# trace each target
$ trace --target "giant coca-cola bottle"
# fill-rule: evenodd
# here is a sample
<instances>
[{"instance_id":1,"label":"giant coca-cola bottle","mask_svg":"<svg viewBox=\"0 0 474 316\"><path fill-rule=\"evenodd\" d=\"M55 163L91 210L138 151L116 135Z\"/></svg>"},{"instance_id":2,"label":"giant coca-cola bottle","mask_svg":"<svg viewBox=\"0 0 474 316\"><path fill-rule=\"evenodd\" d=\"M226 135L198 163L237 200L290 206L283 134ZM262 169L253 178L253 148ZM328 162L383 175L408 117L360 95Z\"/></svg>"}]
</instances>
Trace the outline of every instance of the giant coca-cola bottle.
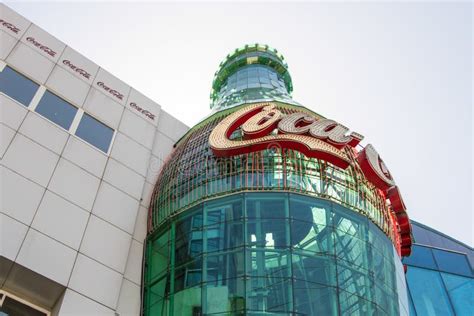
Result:
<instances>
[{"instance_id":1,"label":"giant coca-cola bottle","mask_svg":"<svg viewBox=\"0 0 474 316\"><path fill-rule=\"evenodd\" d=\"M288 68L281 54L265 45L256 44L235 50L220 65L213 82L211 94L211 113L178 141L164 165L156 184L150 207L145 259L143 313L149 315L408 315L407 296L401 257L410 254L411 239L410 226L400 192L388 170L373 146L360 146L363 136L338 123L345 117L327 119L293 100L291 94L293 87Z\"/></svg>"}]
</instances>

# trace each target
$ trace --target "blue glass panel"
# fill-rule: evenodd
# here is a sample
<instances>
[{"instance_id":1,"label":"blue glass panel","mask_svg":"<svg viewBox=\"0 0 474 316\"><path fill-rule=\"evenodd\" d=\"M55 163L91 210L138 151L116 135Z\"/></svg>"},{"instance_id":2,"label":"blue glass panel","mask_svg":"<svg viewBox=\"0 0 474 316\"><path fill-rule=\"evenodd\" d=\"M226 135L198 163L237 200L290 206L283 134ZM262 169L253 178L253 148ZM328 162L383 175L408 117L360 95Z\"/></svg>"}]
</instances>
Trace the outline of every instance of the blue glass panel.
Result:
<instances>
[{"instance_id":1,"label":"blue glass panel","mask_svg":"<svg viewBox=\"0 0 474 316\"><path fill-rule=\"evenodd\" d=\"M417 223L412 222L412 232L416 243L420 244L429 245L430 243L427 233L425 229L417 225Z\"/></svg>"},{"instance_id":2,"label":"blue glass panel","mask_svg":"<svg viewBox=\"0 0 474 316\"><path fill-rule=\"evenodd\" d=\"M444 237L435 232L427 230L426 229L426 233L430 242L429 243L431 246L439 248L444 248Z\"/></svg>"},{"instance_id":3,"label":"blue glass panel","mask_svg":"<svg viewBox=\"0 0 474 316\"><path fill-rule=\"evenodd\" d=\"M46 91L36 108L35 111L67 130L69 129L76 114L77 108L50 92Z\"/></svg>"},{"instance_id":4,"label":"blue glass panel","mask_svg":"<svg viewBox=\"0 0 474 316\"><path fill-rule=\"evenodd\" d=\"M454 240L448 238L444 238L443 241L443 246L442 248L450 250L464 253L468 253L470 251L472 252L469 248L465 246Z\"/></svg>"},{"instance_id":5,"label":"blue glass panel","mask_svg":"<svg viewBox=\"0 0 474 316\"><path fill-rule=\"evenodd\" d=\"M416 312L419 315L447 316L454 315L448 296L440 276L440 273L436 271L413 267L409 267L407 273L407 282L412 297Z\"/></svg>"},{"instance_id":6,"label":"blue glass panel","mask_svg":"<svg viewBox=\"0 0 474 316\"><path fill-rule=\"evenodd\" d=\"M415 310L415 306L413 304L413 299L411 298L411 294L409 289L407 289L408 305L409 310L408 315L412 316L416 316L417 315Z\"/></svg>"},{"instance_id":7,"label":"blue glass panel","mask_svg":"<svg viewBox=\"0 0 474 316\"><path fill-rule=\"evenodd\" d=\"M443 280L449 295L457 316L469 316L474 315L474 279L445 273L441 273Z\"/></svg>"},{"instance_id":8,"label":"blue glass panel","mask_svg":"<svg viewBox=\"0 0 474 316\"><path fill-rule=\"evenodd\" d=\"M412 316L417 316L417 314L415 310L414 305L410 294L409 297L409 315Z\"/></svg>"},{"instance_id":9,"label":"blue glass panel","mask_svg":"<svg viewBox=\"0 0 474 316\"><path fill-rule=\"evenodd\" d=\"M468 276L472 275L471 269L467 260L466 255L452 252L450 252L438 249L432 249L434 256L439 267L440 271L449 272L462 275Z\"/></svg>"},{"instance_id":10,"label":"blue glass panel","mask_svg":"<svg viewBox=\"0 0 474 316\"><path fill-rule=\"evenodd\" d=\"M24 105L28 106L35 94L38 89L39 85L30 80L7 66L3 70L0 74L0 91Z\"/></svg>"},{"instance_id":11,"label":"blue glass panel","mask_svg":"<svg viewBox=\"0 0 474 316\"><path fill-rule=\"evenodd\" d=\"M433 269L438 269L434 260L431 250L431 248L426 247L422 246L414 245L412 247L412 252L410 256L408 257L403 258L403 263L405 264L428 268Z\"/></svg>"},{"instance_id":12,"label":"blue glass panel","mask_svg":"<svg viewBox=\"0 0 474 316\"><path fill-rule=\"evenodd\" d=\"M468 251L470 252L466 252L468 253L466 254L471 267L471 268L474 267L474 251Z\"/></svg>"},{"instance_id":13,"label":"blue glass panel","mask_svg":"<svg viewBox=\"0 0 474 316\"><path fill-rule=\"evenodd\" d=\"M97 120L88 114L84 113L76 132L76 135L104 152L108 152L111 141L113 136L114 130L102 123Z\"/></svg>"}]
</instances>

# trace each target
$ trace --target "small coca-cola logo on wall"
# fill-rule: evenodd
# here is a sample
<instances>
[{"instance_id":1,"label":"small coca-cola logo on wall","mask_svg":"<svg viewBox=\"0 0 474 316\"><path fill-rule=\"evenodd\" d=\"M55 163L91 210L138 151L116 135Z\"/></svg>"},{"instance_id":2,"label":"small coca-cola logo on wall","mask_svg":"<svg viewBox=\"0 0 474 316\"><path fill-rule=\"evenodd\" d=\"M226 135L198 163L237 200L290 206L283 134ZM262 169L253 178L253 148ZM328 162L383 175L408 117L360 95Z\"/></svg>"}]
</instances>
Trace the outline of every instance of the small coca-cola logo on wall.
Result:
<instances>
[{"instance_id":1,"label":"small coca-cola logo on wall","mask_svg":"<svg viewBox=\"0 0 474 316\"><path fill-rule=\"evenodd\" d=\"M17 34L19 33L20 29L11 23L8 22L2 19L0 19L0 24L5 28Z\"/></svg>"},{"instance_id":2,"label":"small coca-cola logo on wall","mask_svg":"<svg viewBox=\"0 0 474 316\"><path fill-rule=\"evenodd\" d=\"M31 43L36 47L43 51L52 57L55 57L56 53L55 51L48 47L42 44L36 40L32 37L28 37L26 40Z\"/></svg>"},{"instance_id":3,"label":"small coca-cola logo on wall","mask_svg":"<svg viewBox=\"0 0 474 316\"><path fill-rule=\"evenodd\" d=\"M119 93L118 91L111 88L107 86L102 82L97 82L97 85L115 97L121 100L123 100L123 94Z\"/></svg>"},{"instance_id":4,"label":"small coca-cola logo on wall","mask_svg":"<svg viewBox=\"0 0 474 316\"><path fill-rule=\"evenodd\" d=\"M133 102L132 101L129 105L130 107L146 116L147 117L152 120L155 120L155 114L152 113L147 110L142 108L135 103Z\"/></svg>"},{"instance_id":5,"label":"small coca-cola logo on wall","mask_svg":"<svg viewBox=\"0 0 474 316\"><path fill-rule=\"evenodd\" d=\"M89 73L83 69L78 67L72 63L68 60L63 60L62 63L67 66L71 69L87 79L90 79L90 73Z\"/></svg>"}]
</instances>

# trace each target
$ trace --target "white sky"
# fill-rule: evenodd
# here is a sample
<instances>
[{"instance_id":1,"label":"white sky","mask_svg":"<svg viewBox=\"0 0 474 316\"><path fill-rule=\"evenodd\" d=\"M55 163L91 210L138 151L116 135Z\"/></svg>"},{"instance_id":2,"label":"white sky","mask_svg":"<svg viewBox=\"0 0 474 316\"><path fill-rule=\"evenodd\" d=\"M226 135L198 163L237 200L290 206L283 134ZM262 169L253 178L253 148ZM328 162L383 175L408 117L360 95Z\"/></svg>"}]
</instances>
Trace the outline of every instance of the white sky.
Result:
<instances>
[{"instance_id":1,"label":"white sky","mask_svg":"<svg viewBox=\"0 0 474 316\"><path fill-rule=\"evenodd\" d=\"M334 119L365 136L365 142L373 144L394 176L401 189L410 217L473 246L473 179L472 46L472 3L357 3L353 2L311 3L177 3L58 3L5 1L9 6L155 101L166 110L190 126L209 113L209 94L213 76L221 60L234 49L248 43L266 43L282 52L288 62L294 85L294 99L328 118Z\"/></svg>"}]
</instances>

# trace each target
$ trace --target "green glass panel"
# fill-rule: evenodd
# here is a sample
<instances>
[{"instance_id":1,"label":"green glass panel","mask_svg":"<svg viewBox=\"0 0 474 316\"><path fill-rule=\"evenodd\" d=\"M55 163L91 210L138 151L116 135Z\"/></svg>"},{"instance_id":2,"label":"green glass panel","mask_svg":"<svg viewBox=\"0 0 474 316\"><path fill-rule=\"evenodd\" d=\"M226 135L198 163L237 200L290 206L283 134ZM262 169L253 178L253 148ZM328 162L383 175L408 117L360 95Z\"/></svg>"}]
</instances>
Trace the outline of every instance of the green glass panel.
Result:
<instances>
[{"instance_id":1,"label":"green glass panel","mask_svg":"<svg viewBox=\"0 0 474 316\"><path fill-rule=\"evenodd\" d=\"M175 293L187 288L195 286L201 283L202 277L202 260L200 259L189 262L184 265L180 267L175 269L174 286L174 291Z\"/></svg>"},{"instance_id":2,"label":"green glass panel","mask_svg":"<svg viewBox=\"0 0 474 316\"><path fill-rule=\"evenodd\" d=\"M294 249L303 252L311 252L317 254L334 254L334 240L332 227L293 220L291 222L291 244Z\"/></svg>"},{"instance_id":3,"label":"green glass panel","mask_svg":"<svg viewBox=\"0 0 474 316\"><path fill-rule=\"evenodd\" d=\"M264 198L255 198L255 195L249 195L247 202L247 217L250 219L278 219L287 218L285 203L286 203L286 199L282 199L281 195L275 196L270 195Z\"/></svg>"},{"instance_id":4,"label":"green glass panel","mask_svg":"<svg viewBox=\"0 0 474 316\"><path fill-rule=\"evenodd\" d=\"M205 232L206 240L207 252L210 253L219 251L230 250L240 247L244 245L244 224L241 222L225 222L207 227Z\"/></svg>"},{"instance_id":5,"label":"green glass panel","mask_svg":"<svg viewBox=\"0 0 474 316\"><path fill-rule=\"evenodd\" d=\"M294 310L297 315L326 315L324 316L338 315L338 300L336 288L315 283L307 282L303 280L294 280L293 284L294 306Z\"/></svg>"},{"instance_id":6,"label":"green glass panel","mask_svg":"<svg viewBox=\"0 0 474 316\"><path fill-rule=\"evenodd\" d=\"M150 254L149 253L150 259L150 264L148 265L150 272L150 276L152 280L157 277L161 274L167 271L168 267L170 254L169 243L169 230L155 240L152 244Z\"/></svg>"},{"instance_id":7,"label":"green glass panel","mask_svg":"<svg viewBox=\"0 0 474 316\"><path fill-rule=\"evenodd\" d=\"M242 248L238 250L233 252L222 254L218 254L210 255L205 258L207 264L206 267L206 277L204 281L208 283L208 285L216 285L220 284L220 281L224 279L233 279L239 277L243 277L245 273L245 253Z\"/></svg>"},{"instance_id":8,"label":"green glass panel","mask_svg":"<svg viewBox=\"0 0 474 316\"><path fill-rule=\"evenodd\" d=\"M277 313L289 313L293 310L292 303L291 279L285 278L259 277L252 277L247 280L246 305L249 316L256 312Z\"/></svg>"},{"instance_id":9,"label":"green glass panel","mask_svg":"<svg viewBox=\"0 0 474 316\"><path fill-rule=\"evenodd\" d=\"M284 249L290 246L289 219L249 219L247 223L247 244L253 247L263 247L271 249Z\"/></svg>"},{"instance_id":10,"label":"green glass panel","mask_svg":"<svg viewBox=\"0 0 474 316\"><path fill-rule=\"evenodd\" d=\"M358 316L375 315L388 315L379 309L378 309L376 304L354 293L345 291L343 290L339 290L338 293L340 313L342 315L354 315Z\"/></svg>"},{"instance_id":11,"label":"green glass panel","mask_svg":"<svg viewBox=\"0 0 474 316\"><path fill-rule=\"evenodd\" d=\"M191 210L191 214L180 216L180 219L176 223L175 250L175 264L178 266L195 258L201 255L203 250L203 234L202 230L203 222L202 208Z\"/></svg>"},{"instance_id":12,"label":"green glass panel","mask_svg":"<svg viewBox=\"0 0 474 316\"><path fill-rule=\"evenodd\" d=\"M233 278L229 279L221 279L216 282L207 283L203 288L203 294L205 297L205 314L224 313L235 313L242 312L246 309L245 302L245 283L244 278Z\"/></svg>"},{"instance_id":13,"label":"green glass panel","mask_svg":"<svg viewBox=\"0 0 474 316\"><path fill-rule=\"evenodd\" d=\"M158 301L165 299L169 293L169 279L166 277L156 282L152 285L150 287L150 303L153 304Z\"/></svg>"},{"instance_id":14,"label":"green glass panel","mask_svg":"<svg viewBox=\"0 0 474 316\"><path fill-rule=\"evenodd\" d=\"M151 304L148 310L147 314L150 315L169 315L169 301L165 299L157 301L155 303Z\"/></svg>"},{"instance_id":15,"label":"green glass panel","mask_svg":"<svg viewBox=\"0 0 474 316\"><path fill-rule=\"evenodd\" d=\"M292 254L292 274L295 279L302 280L306 282L317 283L323 285L337 286L335 258L331 257L299 254L296 252Z\"/></svg>"},{"instance_id":16,"label":"green glass panel","mask_svg":"<svg viewBox=\"0 0 474 316\"><path fill-rule=\"evenodd\" d=\"M325 226L332 226L331 218L332 218L331 206L329 202L324 201L302 196L291 194L290 197L290 214L292 219L300 221L304 221Z\"/></svg>"},{"instance_id":17,"label":"green glass panel","mask_svg":"<svg viewBox=\"0 0 474 316\"><path fill-rule=\"evenodd\" d=\"M289 253L288 251L273 251L270 249L253 249L247 252L247 275L253 276L275 278L279 278L290 277L291 275L290 267L291 265Z\"/></svg>"},{"instance_id":18,"label":"green glass panel","mask_svg":"<svg viewBox=\"0 0 474 316\"><path fill-rule=\"evenodd\" d=\"M354 212L347 212L347 209L333 203L334 207L333 209L334 213L333 220L333 225L337 231L341 235L347 235L354 236L360 239L364 240L368 240L368 221L367 217L359 215Z\"/></svg>"},{"instance_id":19,"label":"green glass panel","mask_svg":"<svg viewBox=\"0 0 474 316\"><path fill-rule=\"evenodd\" d=\"M192 287L180 291L174 294L173 301L174 299L173 309L174 315L185 316L191 316L202 315L201 294L201 287Z\"/></svg>"},{"instance_id":20,"label":"green glass panel","mask_svg":"<svg viewBox=\"0 0 474 316\"><path fill-rule=\"evenodd\" d=\"M374 301L381 310L385 311L386 314L391 315L399 315L399 305L393 303L398 301L398 297L397 294L387 289L384 285L377 282L373 282Z\"/></svg>"},{"instance_id":21,"label":"green glass panel","mask_svg":"<svg viewBox=\"0 0 474 316\"><path fill-rule=\"evenodd\" d=\"M334 235L335 237L335 253L337 257L358 266L368 267L368 244L363 240L358 239L357 237L344 234L340 231L336 230Z\"/></svg>"},{"instance_id":22,"label":"green glass panel","mask_svg":"<svg viewBox=\"0 0 474 316\"><path fill-rule=\"evenodd\" d=\"M349 261L337 260L337 281L339 288L347 292L356 294L363 297L368 300L372 300L374 297L373 289L375 282L369 271L364 267L358 266Z\"/></svg>"},{"instance_id":23,"label":"green glass panel","mask_svg":"<svg viewBox=\"0 0 474 316\"><path fill-rule=\"evenodd\" d=\"M240 198L236 199L232 198L230 199L221 199L213 201L206 203L205 208L207 219L206 226L218 224L223 222L232 221L238 221L242 219L243 215L242 202Z\"/></svg>"}]
</instances>

